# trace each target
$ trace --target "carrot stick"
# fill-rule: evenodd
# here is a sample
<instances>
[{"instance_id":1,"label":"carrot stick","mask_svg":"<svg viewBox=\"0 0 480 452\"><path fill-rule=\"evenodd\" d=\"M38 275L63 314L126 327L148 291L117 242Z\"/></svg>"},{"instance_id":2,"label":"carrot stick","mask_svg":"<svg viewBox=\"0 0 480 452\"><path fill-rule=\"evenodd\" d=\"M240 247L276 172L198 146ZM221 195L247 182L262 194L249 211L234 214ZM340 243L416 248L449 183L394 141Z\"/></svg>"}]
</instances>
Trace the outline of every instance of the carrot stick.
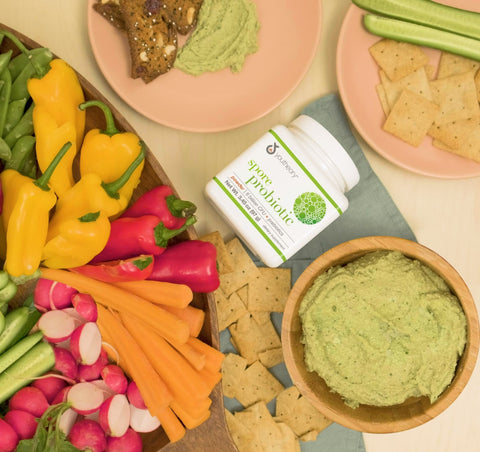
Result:
<instances>
[{"instance_id":1,"label":"carrot stick","mask_svg":"<svg viewBox=\"0 0 480 452\"><path fill-rule=\"evenodd\" d=\"M134 294L107 283L90 278L81 274L59 269L41 268L41 274L43 278L54 280L68 285L82 292L90 294L96 301L108 307L128 314L137 317L153 327L164 336L182 343L187 341L189 334L189 326L184 320L180 319L171 313Z\"/></svg>"},{"instance_id":2,"label":"carrot stick","mask_svg":"<svg viewBox=\"0 0 480 452\"><path fill-rule=\"evenodd\" d=\"M210 389L210 391L212 390L221 379L222 378L222 374L220 371L212 372L204 368L199 371L199 373L205 383Z\"/></svg>"},{"instance_id":3,"label":"carrot stick","mask_svg":"<svg viewBox=\"0 0 480 452\"><path fill-rule=\"evenodd\" d=\"M196 370L200 370L205 366L206 358L205 354L200 352L193 347L187 342L183 344L173 341L168 340L169 343L190 363Z\"/></svg>"},{"instance_id":4,"label":"carrot stick","mask_svg":"<svg viewBox=\"0 0 480 452\"><path fill-rule=\"evenodd\" d=\"M188 306L184 308L177 308L169 306L163 305L162 306L163 309L169 312L185 322L189 325L189 330L190 336L197 337L199 334L203 326L205 318L205 312L198 308L192 306Z\"/></svg>"},{"instance_id":5,"label":"carrot stick","mask_svg":"<svg viewBox=\"0 0 480 452\"><path fill-rule=\"evenodd\" d=\"M147 325L121 313L121 318L124 325L143 350L156 370L173 392L177 391L184 395L199 399L208 397L210 390L198 373L168 342Z\"/></svg>"},{"instance_id":6,"label":"carrot stick","mask_svg":"<svg viewBox=\"0 0 480 452\"><path fill-rule=\"evenodd\" d=\"M197 417L193 417L191 414L184 410L179 404L172 400L170 407L180 419L183 423L188 429L192 429L200 425L210 417L210 410L208 410Z\"/></svg>"},{"instance_id":7,"label":"carrot stick","mask_svg":"<svg viewBox=\"0 0 480 452\"><path fill-rule=\"evenodd\" d=\"M186 429L174 413L169 407L164 407L159 409L155 414L168 437L171 442L175 442L181 439L185 434Z\"/></svg>"},{"instance_id":8,"label":"carrot stick","mask_svg":"<svg viewBox=\"0 0 480 452\"><path fill-rule=\"evenodd\" d=\"M193 292L187 285L151 280L140 280L136 281L116 282L112 283L118 287L128 291L153 303L180 308L185 308L193 300Z\"/></svg>"},{"instance_id":9,"label":"carrot stick","mask_svg":"<svg viewBox=\"0 0 480 452\"><path fill-rule=\"evenodd\" d=\"M152 414L168 406L173 397L166 385L155 370L140 347L132 337L127 329L103 306L99 305L97 322L101 330L106 331L109 337L114 339L115 345L120 351L121 358L125 360L127 368L132 378L136 383L148 408Z\"/></svg>"},{"instance_id":10,"label":"carrot stick","mask_svg":"<svg viewBox=\"0 0 480 452\"><path fill-rule=\"evenodd\" d=\"M221 370L221 366L225 356L224 354L215 348L195 337L189 337L187 344L195 349L199 352L205 355L206 359L205 365L205 369L213 372Z\"/></svg>"}]
</instances>

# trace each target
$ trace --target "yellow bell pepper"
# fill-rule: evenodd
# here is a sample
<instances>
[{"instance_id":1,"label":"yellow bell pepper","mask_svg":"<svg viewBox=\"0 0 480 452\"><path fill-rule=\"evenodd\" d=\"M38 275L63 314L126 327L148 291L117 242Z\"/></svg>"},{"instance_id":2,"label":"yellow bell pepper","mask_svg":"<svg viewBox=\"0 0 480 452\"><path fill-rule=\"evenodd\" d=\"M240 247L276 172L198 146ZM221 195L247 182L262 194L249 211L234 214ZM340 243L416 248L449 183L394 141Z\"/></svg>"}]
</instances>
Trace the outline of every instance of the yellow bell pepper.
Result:
<instances>
[{"instance_id":1,"label":"yellow bell pepper","mask_svg":"<svg viewBox=\"0 0 480 452\"><path fill-rule=\"evenodd\" d=\"M81 145L84 136L86 113L77 107L85 100L83 91L75 71L63 60L55 59L50 62L50 69L43 77L29 79L27 84L28 90L34 103L33 118L33 125L36 138L36 154L39 167L41 171L45 171L57 152L59 141L63 143L70 141L72 145L66 158L52 177L50 185L58 196L74 184L72 163L77 152Z\"/></svg>"},{"instance_id":2,"label":"yellow bell pepper","mask_svg":"<svg viewBox=\"0 0 480 452\"><path fill-rule=\"evenodd\" d=\"M108 183L113 181L120 177L123 173L134 160L140 151L141 143L139 137L135 134L131 132L121 132L116 128L113 116L111 110L102 102L94 100L83 103L78 107L83 110L89 107L95 106L101 109L105 117L106 125L105 129L91 129L85 136L80 152L80 175L82 176L91 172L98 174L104 182ZM141 174L143 169L144 163L143 162L137 168L127 182L119 191L119 193L130 199L134 190L140 181Z\"/></svg>"},{"instance_id":3,"label":"yellow bell pepper","mask_svg":"<svg viewBox=\"0 0 480 452\"><path fill-rule=\"evenodd\" d=\"M54 226L49 228L46 243L42 253L42 257L43 265L52 268L70 268L84 265L91 261L96 255L100 253L107 243L110 233L110 222L107 216L99 211L94 213L89 213L81 217L68 220L61 223L57 222Z\"/></svg>"},{"instance_id":4,"label":"yellow bell pepper","mask_svg":"<svg viewBox=\"0 0 480 452\"><path fill-rule=\"evenodd\" d=\"M15 277L33 274L40 266L42 251L46 241L48 228L50 211L55 205L57 198L55 194L48 185L51 176L60 161L72 144L67 142L57 154L41 177L35 180L21 174L17 170L7 169L0 173L0 178L4 195L2 217L6 234L6 257L4 267L9 274Z\"/></svg>"}]
</instances>

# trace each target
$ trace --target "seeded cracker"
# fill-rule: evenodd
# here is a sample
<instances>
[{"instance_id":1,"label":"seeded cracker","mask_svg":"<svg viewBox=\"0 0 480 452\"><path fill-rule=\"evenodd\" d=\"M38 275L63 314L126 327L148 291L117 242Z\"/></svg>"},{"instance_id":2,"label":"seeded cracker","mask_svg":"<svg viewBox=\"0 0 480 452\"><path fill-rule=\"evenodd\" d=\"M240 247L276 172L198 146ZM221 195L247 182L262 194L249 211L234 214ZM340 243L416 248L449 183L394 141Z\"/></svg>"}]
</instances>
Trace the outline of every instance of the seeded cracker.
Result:
<instances>
[{"instance_id":1,"label":"seeded cracker","mask_svg":"<svg viewBox=\"0 0 480 452\"><path fill-rule=\"evenodd\" d=\"M383 39L373 44L368 50L377 63L385 72L390 80L395 81L405 76L428 63L428 57L420 47L408 43L395 41L388 39Z\"/></svg>"},{"instance_id":2,"label":"seeded cracker","mask_svg":"<svg viewBox=\"0 0 480 452\"><path fill-rule=\"evenodd\" d=\"M383 129L410 144L416 147L420 145L434 121L439 111L439 106L426 98L410 91L404 90L393 107L383 126Z\"/></svg>"}]
</instances>

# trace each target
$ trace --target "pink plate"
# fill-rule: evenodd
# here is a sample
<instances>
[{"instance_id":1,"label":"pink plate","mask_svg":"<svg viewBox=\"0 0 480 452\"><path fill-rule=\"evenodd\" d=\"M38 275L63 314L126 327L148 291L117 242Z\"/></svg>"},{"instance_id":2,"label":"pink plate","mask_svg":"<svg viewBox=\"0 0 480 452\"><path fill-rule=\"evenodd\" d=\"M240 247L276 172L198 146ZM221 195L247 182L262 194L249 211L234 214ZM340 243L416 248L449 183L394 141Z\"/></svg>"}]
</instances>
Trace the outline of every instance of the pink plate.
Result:
<instances>
[{"instance_id":1,"label":"pink plate","mask_svg":"<svg viewBox=\"0 0 480 452\"><path fill-rule=\"evenodd\" d=\"M93 10L92 5L95 0L88 0L88 26L91 45L99 67L114 90L135 110L154 121L173 128L195 132L215 132L239 127L257 119L268 113L286 99L303 78L313 59L320 37L322 14L321 0L256 0L257 9L261 26L258 37L259 49L256 54L248 56L243 70L235 75L228 69L195 77L174 69L148 84L138 79L129 78L129 66L128 45L124 35Z\"/></svg>"},{"instance_id":2,"label":"pink plate","mask_svg":"<svg viewBox=\"0 0 480 452\"><path fill-rule=\"evenodd\" d=\"M480 164L433 147L430 138L426 137L418 148L408 145L382 129L384 114L374 88L379 81L378 69L367 49L379 39L365 30L362 24L363 11L356 6L352 5L347 12L341 28L337 49L337 76L340 94L346 111L354 126L367 143L382 156L399 166L417 173L429 176L450 179L480 176ZM443 2L450 5L474 11L480 12L480 2L476 0L451 0ZM424 49L430 57L432 65L438 62L440 52L432 49Z\"/></svg>"}]
</instances>

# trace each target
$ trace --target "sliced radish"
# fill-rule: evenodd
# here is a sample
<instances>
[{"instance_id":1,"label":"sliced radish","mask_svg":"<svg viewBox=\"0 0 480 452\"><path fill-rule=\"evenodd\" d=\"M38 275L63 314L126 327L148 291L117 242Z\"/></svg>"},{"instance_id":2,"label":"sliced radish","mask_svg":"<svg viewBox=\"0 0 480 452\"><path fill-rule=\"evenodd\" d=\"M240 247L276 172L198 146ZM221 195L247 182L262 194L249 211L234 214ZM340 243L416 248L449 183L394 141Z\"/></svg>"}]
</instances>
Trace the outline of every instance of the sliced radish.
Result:
<instances>
[{"instance_id":1,"label":"sliced radish","mask_svg":"<svg viewBox=\"0 0 480 452\"><path fill-rule=\"evenodd\" d=\"M129 403L125 395L121 394L116 394L106 400L101 406L99 410L99 423L107 435L116 437L123 436L126 432L130 423L130 408Z\"/></svg>"},{"instance_id":2,"label":"sliced radish","mask_svg":"<svg viewBox=\"0 0 480 452\"><path fill-rule=\"evenodd\" d=\"M130 403L130 427L137 432L142 433L146 433L151 432L155 430L160 426L160 422L157 417L151 415L148 409L141 409L134 406Z\"/></svg>"},{"instance_id":3,"label":"sliced radish","mask_svg":"<svg viewBox=\"0 0 480 452\"><path fill-rule=\"evenodd\" d=\"M61 310L66 313L73 318L73 319L75 323L75 328L87 322L86 321L73 307L68 307Z\"/></svg>"},{"instance_id":4,"label":"sliced radish","mask_svg":"<svg viewBox=\"0 0 480 452\"><path fill-rule=\"evenodd\" d=\"M107 437L107 452L142 452L143 447L142 440L139 434L132 429L130 427L123 436L119 437Z\"/></svg>"},{"instance_id":5,"label":"sliced radish","mask_svg":"<svg viewBox=\"0 0 480 452\"><path fill-rule=\"evenodd\" d=\"M101 350L100 355L96 362L90 365L84 364L79 364L78 367L78 377L77 377L79 381L91 381L99 379L102 371L107 364L108 366L108 357L107 353L103 350Z\"/></svg>"},{"instance_id":6,"label":"sliced radish","mask_svg":"<svg viewBox=\"0 0 480 452\"><path fill-rule=\"evenodd\" d=\"M76 380L78 373L78 365L74 357L71 352L67 349L62 347L55 347L54 350L55 358L55 362L54 369L56 370L66 377L72 380Z\"/></svg>"},{"instance_id":7,"label":"sliced radish","mask_svg":"<svg viewBox=\"0 0 480 452\"><path fill-rule=\"evenodd\" d=\"M135 382L134 381L130 381L127 390L127 397L130 403L134 406L140 409L146 409L146 406L143 398Z\"/></svg>"},{"instance_id":8,"label":"sliced radish","mask_svg":"<svg viewBox=\"0 0 480 452\"><path fill-rule=\"evenodd\" d=\"M69 441L77 448L81 450L88 450L92 452L102 452L106 450L106 438L103 430L97 422L89 419L81 419L73 425L68 436Z\"/></svg>"},{"instance_id":9,"label":"sliced radish","mask_svg":"<svg viewBox=\"0 0 480 452\"><path fill-rule=\"evenodd\" d=\"M95 301L91 295L83 293L77 293L72 296L71 300L75 310L81 316L87 321L92 322L96 322L98 313L97 310L97 306Z\"/></svg>"},{"instance_id":10,"label":"sliced radish","mask_svg":"<svg viewBox=\"0 0 480 452\"><path fill-rule=\"evenodd\" d=\"M20 410L10 410L5 414L4 419L15 431L17 433L19 440L28 439L32 438L34 436L37 426L37 421L36 417L32 414L26 411Z\"/></svg>"},{"instance_id":11,"label":"sliced radish","mask_svg":"<svg viewBox=\"0 0 480 452\"><path fill-rule=\"evenodd\" d=\"M58 426L60 429L67 437L69 433L70 433L71 429L75 423L78 418L78 413L74 410L70 408L63 412L60 418Z\"/></svg>"},{"instance_id":12,"label":"sliced radish","mask_svg":"<svg viewBox=\"0 0 480 452\"><path fill-rule=\"evenodd\" d=\"M47 341L54 343L65 341L70 337L75 329L75 323L74 319L62 310L54 310L52 311L48 311L43 313L38 322L38 326Z\"/></svg>"},{"instance_id":13,"label":"sliced radish","mask_svg":"<svg viewBox=\"0 0 480 452\"><path fill-rule=\"evenodd\" d=\"M32 386L40 389L47 399L48 403L52 403L52 402L61 389L67 386L67 382L59 376L55 374L46 374L46 375L37 379L32 382Z\"/></svg>"},{"instance_id":14,"label":"sliced radish","mask_svg":"<svg viewBox=\"0 0 480 452\"><path fill-rule=\"evenodd\" d=\"M26 386L17 391L9 400L9 410L20 410L28 412L37 417L41 417L49 406L49 404L45 396L41 390L32 386Z\"/></svg>"},{"instance_id":15,"label":"sliced radish","mask_svg":"<svg viewBox=\"0 0 480 452\"><path fill-rule=\"evenodd\" d=\"M101 389L92 383L88 382L82 382L72 385L67 393L67 399L71 404L73 409L78 413L84 415L91 414L100 408L104 400L104 395Z\"/></svg>"},{"instance_id":16,"label":"sliced radish","mask_svg":"<svg viewBox=\"0 0 480 452\"><path fill-rule=\"evenodd\" d=\"M34 291L34 305L42 312L57 309L62 309L72 305L71 298L78 290L59 282L42 278L37 281Z\"/></svg>"},{"instance_id":17,"label":"sliced radish","mask_svg":"<svg viewBox=\"0 0 480 452\"><path fill-rule=\"evenodd\" d=\"M114 391L119 394L125 394L127 390L128 386L128 380L123 371L118 365L112 364L108 364L103 368L101 372L101 376L107 385Z\"/></svg>"},{"instance_id":18,"label":"sliced radish","mask_svg":"<svg viewBox=\"0 0 480 452\"><path fill-rule=\"evenodd\" d=\"M82 364L90 365L96 362L100 355L102 347L102 343L101 334L97 325L95 322L88 322L76 328L73 332L70 339L70 349L74 357Z\"/></svg>"},{"instance_id":19,"label":"sliced radish","mask_svg":"<svg viewBox=\"0 0 480 452\"><path fill-rule=\"evenodd\" d=\"M116 392L111 389L105 382L103 379L97 379L99 380L94 380L90 382L95 385L103 392L104 396L104 400L116 394Z\"/></svg>"}]
</instances>

